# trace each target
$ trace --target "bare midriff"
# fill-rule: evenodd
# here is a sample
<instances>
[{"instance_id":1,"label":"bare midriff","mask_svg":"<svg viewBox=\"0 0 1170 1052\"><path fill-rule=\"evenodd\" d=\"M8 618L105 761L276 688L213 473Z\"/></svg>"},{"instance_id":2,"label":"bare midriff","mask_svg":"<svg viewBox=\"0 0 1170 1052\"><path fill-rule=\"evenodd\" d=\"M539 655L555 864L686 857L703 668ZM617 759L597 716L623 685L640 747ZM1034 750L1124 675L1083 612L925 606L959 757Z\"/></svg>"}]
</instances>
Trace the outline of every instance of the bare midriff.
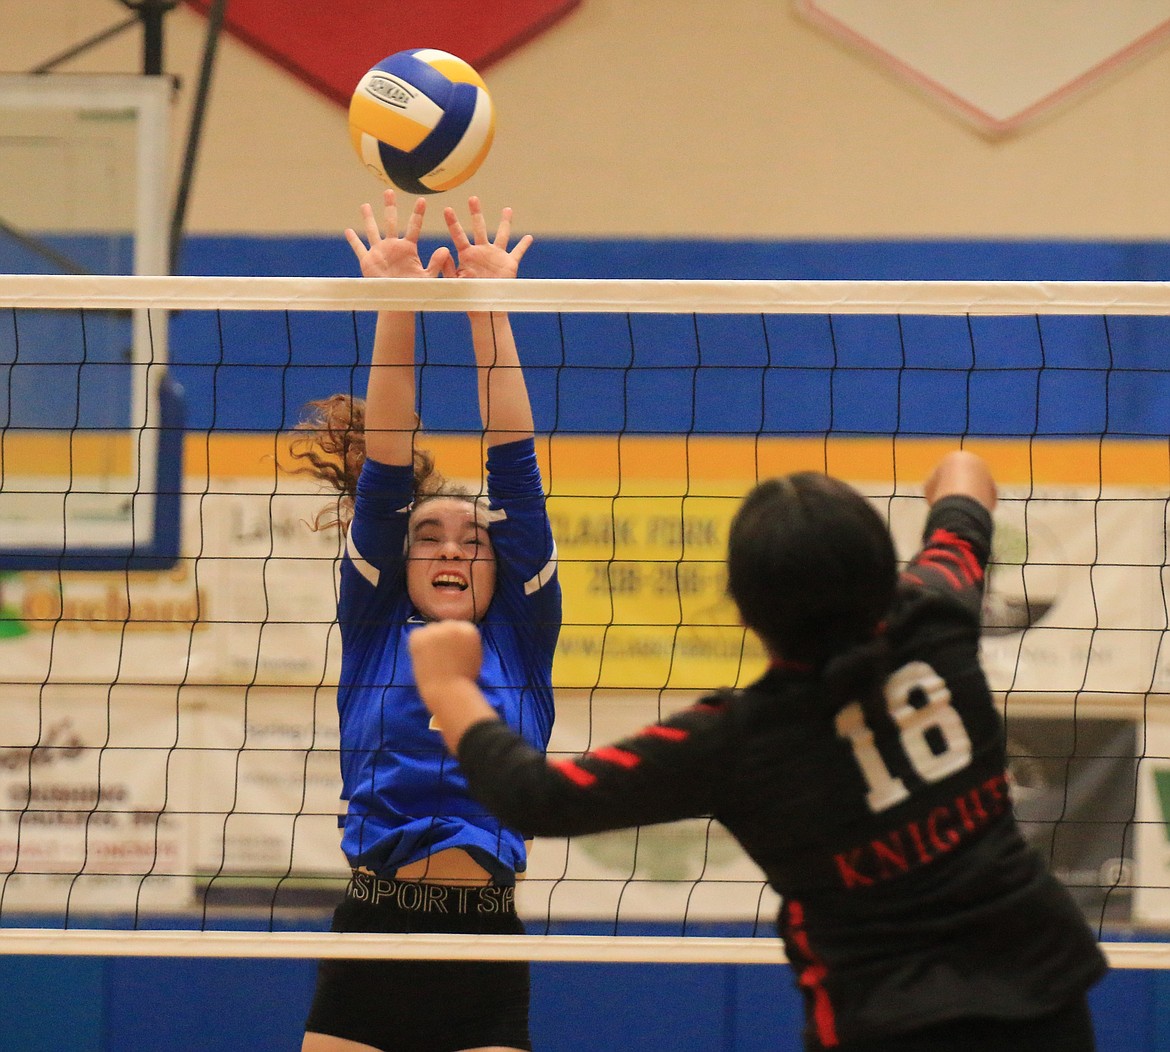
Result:
<instances>
[{"instance_id":1,"label":"bare midriff","mask_svg":"<svg viewBox=\"0 0 1170 1052\"><path fill-rule=\"evenodd\" d=\"M394 879L461 886L485 886L492 883L491 875L464 850L457 848L445 849L401 867L394 874ZM517 879L521 878L523 874L517 874ZM362 868L362 872L372 872Z\"/></svg>"}]
</instances>

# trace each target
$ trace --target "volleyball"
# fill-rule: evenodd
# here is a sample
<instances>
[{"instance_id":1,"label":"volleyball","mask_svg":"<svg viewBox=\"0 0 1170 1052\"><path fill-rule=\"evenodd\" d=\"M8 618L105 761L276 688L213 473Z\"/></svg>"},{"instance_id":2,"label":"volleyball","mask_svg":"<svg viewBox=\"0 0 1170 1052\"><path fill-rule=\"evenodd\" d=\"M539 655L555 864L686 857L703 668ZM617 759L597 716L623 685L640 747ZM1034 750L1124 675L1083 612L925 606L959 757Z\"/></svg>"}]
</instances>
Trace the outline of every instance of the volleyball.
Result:
<instances>
[{"instance_id":1,"label":"volleyball","mask_svg":"<svg viewBox=\"0 0 1170 1052\"><path fill-rule=\"evenodd\" d=\"M472 176L487 156L494 136L495 112L487 87L477 72L466 61L444 51L422 48L400 51L380 61L363 76L354 91L349 108L350 135L359 157L377 177L415 195L438 193L453 188Z\"/></svg>"}]
</instances>

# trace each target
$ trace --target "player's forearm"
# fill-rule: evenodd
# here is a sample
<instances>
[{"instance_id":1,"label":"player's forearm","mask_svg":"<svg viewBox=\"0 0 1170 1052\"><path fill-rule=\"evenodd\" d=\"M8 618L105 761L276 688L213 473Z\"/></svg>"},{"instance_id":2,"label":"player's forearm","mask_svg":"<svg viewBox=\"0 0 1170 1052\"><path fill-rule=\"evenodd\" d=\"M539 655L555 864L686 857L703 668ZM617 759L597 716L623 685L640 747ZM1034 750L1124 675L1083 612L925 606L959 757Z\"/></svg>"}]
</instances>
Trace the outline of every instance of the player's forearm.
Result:
<instances>
[{"instance_id":1,"label":"player's forearm","mask_svg":"<svg viewBox=\"0 0 1170 1052\"><path fill-rule=\"evenodd\" d=\"M956 450L943 457L928 478L924 488L927 501L932 505L946 496L967 496L977 501L990 511L995 509L997 501L997 489L989 467L981 457L966 450Z\"/></svg>"},{"instance_id":2,"label":"player's forearm","mask_svg":"<svg viewBox=\"0 0 1170 1052\"><path fill-rule=\"evenodd\" d=\"M431 678L427 681L419 680L418 687L423 700L434 716L434 722L450 752L455 755L466 731L475 724L484 720L498 720L497 716L474 681L458 676Z\"/></svg>"},{"instance_id":3,"label":"player's forearm","mask_svg":"<svg viewBox=\"0 0 1170 1052\"><path fill-rule=\"evenodd\" d=\"M415 317L412 312L383 311L378 314L366 400L365 436L368 455L378 462L389 464L410 464L413 455L414 433L417 427L415 411L415 380L414 365Z\"/></svg>"},{"instance_id":4,"label":"player's forearm","mask_svg":"<svg viewBox=\"0 0 1170 1052\"><path fill-rule=\"evenodd\" d=\"M511 727L499 721L478 721L466 729L457 756L473 794L506 823L538 836L575 836L711 813L707 777L689 765L636 763L629 766L611 761L612 755L641 756L640 744L628 739L606 748L607 759L584 757L560 758L553 764Z\"/></svg>"},{"instance_id":5,"label":"player's forearm","mask_svg":"<svg viewBox=\"0 0 1170 1052\"><path fill-rule=\"evenodd\" d=\"M532 436L534 428L533 415L509 317L505 312L474 312L469 315L473 345L478 371L478 384L481 418L489 445L498 445Z\"/></svg>"}]
</instances>

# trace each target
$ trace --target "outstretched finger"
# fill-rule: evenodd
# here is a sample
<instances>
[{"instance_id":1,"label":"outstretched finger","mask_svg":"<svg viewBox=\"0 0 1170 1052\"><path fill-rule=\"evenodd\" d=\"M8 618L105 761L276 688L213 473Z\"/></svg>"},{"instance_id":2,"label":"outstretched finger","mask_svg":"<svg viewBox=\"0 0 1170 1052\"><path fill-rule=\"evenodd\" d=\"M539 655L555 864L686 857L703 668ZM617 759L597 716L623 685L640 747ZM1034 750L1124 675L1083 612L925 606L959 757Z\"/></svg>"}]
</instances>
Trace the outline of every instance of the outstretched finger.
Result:
<instances>
[{"instance_id":1,"label":"outstretched finger","mask_svg":"<svg viewBox=\"0 0 1170 1052\"><path fill-rule=\"evenodd\" d=\"M495 238L493 243L496 247L507 250L511 234L512 208L504 208L501 212L501 217L496 232Z\"/></svg>"},{"instance_id":2,"label":"outstretched finger","mask_svg":"<svg viewBox=\"0 0 1170 1052\"><path fill-rule=\"evenodd\" d=\"M386 237L392 238L397 236L397 205L395 193L392 189L386 189L383 194L383 214L386 227Z\"/></svg>"},{"instance_id":3,"label":"outstretched finger","mask_svg":"<svg viewBox=\"0 0 1170 1052\"><path fill-rule=\"evenodd\" d=\"M482 210L481 203L478 197L472 196L468 203L474 239L476 245L488 243L487 226Z\"/></svg>"},{"instance_id":4,"label":"outstretched finger","mask_svg":"<svg viewBox=\"0 0 1170 1052\"><path fill-rule=\"evenodd\" d=\"M458 252L462 252L470 246L470 242L453 208L447 207L444 211L444 216L453 245Z\"/></svg>"},{"instance_id":5,"label":"outstretched finger","mask_svg":"<svg viewBox=\"0 0 1170 1052\"><path fill-rule=\"evenodd\" d=\"M356 231L349 227L345 232L346 239L354 253L360 262L367 252L367 245L356 232Z\"/></svg>"},{"instance_id":6,"label":"outstretched finger","mask_svg":"<svg viewBox=\"0 0 1170 1052\"><path fill-rule=\"evenodd\" d=\"M510 252L509 255L518 266L521 261L534 240L532 235L526 234L521 238Z\"/></svg>"},{"instance_id":7,"label":"outstretched finger","mask_svg":"<svg viewBox=\"0 0 1170 1052\"><path fill-rule=\"evenodd\" d=\"M364 223L364 230L368 244L372 246L381 240L381 236L378 225L371 206L367 203L361 206Z\"/></svg>"},{"instance_id":8,"label":"outstretched finger","mask_svg":"<svg viewBox=\"0 0 1170 1052\"><path fill-rule=\"evenodd\" d=\"M416 201L407 225L404 237L409 241L417 243L421 235L426 207L426 200L420 196Z\"/></svg>"},{"instance_id":9,"label":"outstretched finger","mask_svg":"<svg viewBox=\"0 0 1170 1052\"><path fill-rule=\"evenodd\" d=\"M445 246L441 246L434 251L425 269L426 275L430 277L438 277L442 275L454 276L454 263L449 249Z\"/></svg>"}]
</instances>

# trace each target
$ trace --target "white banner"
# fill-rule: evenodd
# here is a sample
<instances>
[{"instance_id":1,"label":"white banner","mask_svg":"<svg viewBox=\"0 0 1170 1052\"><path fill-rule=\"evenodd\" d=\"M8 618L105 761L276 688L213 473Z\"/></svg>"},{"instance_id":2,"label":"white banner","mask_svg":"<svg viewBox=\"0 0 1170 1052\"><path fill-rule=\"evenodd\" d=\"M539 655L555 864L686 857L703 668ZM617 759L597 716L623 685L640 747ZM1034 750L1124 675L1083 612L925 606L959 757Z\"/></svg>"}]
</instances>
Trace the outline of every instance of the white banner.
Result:
<instances>
[{"instance_id":1,"label":"white banner","mask_svg":"<svg viewBox=\"0 0 1170 1052\"><path fill-rule=\"evenodd\" d=\"M0 682L51 683L302 685L336 684L341 658L335 622L337 537L332 531L313 532L307 526L326 499L283 477L271 493L250 481L217 479L202 493L184 498L184 557L174 570L161 573L13 573L0 581ZM1054 694L1073 692L1142 692L1170 687L1170 654L1159 655L1167 613L1163 590L1167 509L1164 495L1149 489L1047 488L1001 493L986 615L985 661L994 689ZM622 624L608 626L615 641L632 633L669 640L679 632L659 625L661 597L646 588L634 595L610 597L607 610L621 601ZM920 496L874 497L889 514L902 555L909 556L918 544L924 509ZM735 623L717 571L727 522L709 522L715 540L700 551L704 603L725 605L729 632ZM564 653L558 657L559 686L598 682L596 664L569 651L580 624L566 626ZM560 552L566 575L566 608L588 613L587 597L571 592L570 571L597 562L589 544L566 538ZM670 678L670 686L711 686L740 676L738 637L733 659L711 658L697 670L694 684ZM684 513L712 518L711 504L729 518L735 503L691 500ZM604 685L654 686L635 678ZM874 495L890 492L888 482L871 486Z\"/></svg>"},{"instance_id":2,"label":"white banner","mask_svg":"<svg viewBox=\"0 0 1170 1052\"><path fill-rule=\"evenodd\" d=\"M993 690L1027 692L1050 696L1080 692L1139 695L1170 686L1170 656L1159 652L1168 614L1163 581L1166 569L1167 504L1164 493L1146 489L1035 488L1029 491L1003 487L995 514L996 529L984 613L983 661ZM917 547L923 519L921 499L894 500L890 515L901 553L908 557Z\"/></svg>"},{"instance_id":3,"label":"white banner","mask_svg":"<svg viewBox=\"0 0 1170 1052\"><path fill-rule=\"evenodd\" d=\"M14 573L0 582L0 682L40 682L269 684L337 682L338 642L335 637L337 534L330 531L313 532L307 524L327 501L325 497L283 477L277 483L213 478L206 492L186 494L183 505L183 558L167 572L116 572Z\"/></svg>"},{"instance_id":4,"label":"white banner","mask_svg":"<svg viewBox=\"0 0 1170 1052\"><path fill-rule=\"evenodd\" d=\"M189 804L195 820L192 860L199 879L225 891L255 883L273 885L273 878L317 881L347 878L349 872L341 852L338 821L340 782L336 696L332 689L289 688L237 690L229 688L207 688L190 694L187 699L195 726L200 775Z\"/></svg>"},{"instance_id":5,"label":"white banner","mask_svg":"<svg viewBox=\"0 0 1170 1052\"><path fill-rule=\"evenodd\" d=\"M194 775L187 737L189 726L181 716L175 692L111 690L89 687L24 687L0 686L0 705L4 713L0 768L0 900L3 910L46 910L65 914L96 909L130 913L187 906L194 900L189 856L190 820L180 802L189 797Z\"/></svg>"}]
</instances>

